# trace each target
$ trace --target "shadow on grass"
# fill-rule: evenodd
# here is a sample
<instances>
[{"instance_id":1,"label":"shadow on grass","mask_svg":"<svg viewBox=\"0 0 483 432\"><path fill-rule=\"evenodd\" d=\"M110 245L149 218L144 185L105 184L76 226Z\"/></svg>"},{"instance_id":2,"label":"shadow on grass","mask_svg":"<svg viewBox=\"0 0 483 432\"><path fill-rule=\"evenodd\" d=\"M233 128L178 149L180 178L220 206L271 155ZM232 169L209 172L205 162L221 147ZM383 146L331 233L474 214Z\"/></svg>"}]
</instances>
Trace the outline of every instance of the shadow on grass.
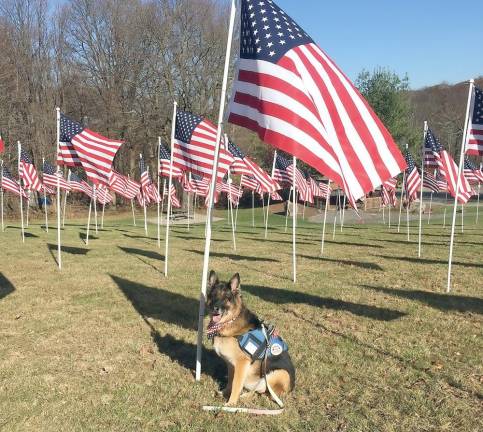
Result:
<instances>
[{"instance_id":1,"label":"shadow on grass","mask_svg":"<svg viewBox=\"0 0 483 432\"><path fill-rule=\"evenodd\" d=\"M406 238L399 240L379 239L375 239L375 241L385 242L397 244L402 244L413 245L418 242L416 241L414 236L413 241L409 242L408 243L407 238ZM426 242L422 241L420 245L433 246L447 246L449 240L443 239L442 242Z\"/></svg>"},{"instance_id":2,"label":"shadow on grass","mask_svg":"<svg viewBox=\"0 0 483 432\"><path fill-rule=\"evenodd\" d=\"M82 232L79 232L79 238L85 243L87 239L87 234ZM89 235L89 240L98 240L99 238L93 235L92 236L90 232Z\"/></svg>"},{"instance_id":3,"label":"shadow on grass","mask_svg":"<svg viewBox=\"0 0 483 432\"><path fill-rule=\"evenodd\" d=\"M66 253L74 255L86 255L89 251L89 249L73 247L61 245L61 251L62 253ZM58 248L57 245L48 243L47 246L51 255L56 263L58 264L58 258L56 254Z\"/></svg>"},{"instance_id":4,"label":"shadow on grass","mask_svg":"<svg viewBox=\"0 0 483 432\"><path fill-rule=\"evenodd\" d=\"M134 308L144 319L153 318L167 323L176 325L191 330L197 329L198 307L198 302L194 299L175 293L158 288L152 287L136 282L125 279L111 274L110 276L125 296L132 304Z\"/></svg>"},{"instance_id":5,"label":"shadow on grass","mask_svg":"<svg viewBox=\"0 0 483 432\"><path fill-rule=\"evenodd\" d=\"M411 263L424 264L435 264L448 265L448 261L446 260L425 259L421 258L407 257L394 256L374 255L378 257L391 260L406 261ZM456 265L464 267L479 268L483 268L483 264L477 263L461 262L457 261L453 261L453 265Z\"/></svg>"},{"instance_id":6,"label":"shadow on grass","mask_svg":"<svg viewBox=\"0 0 483 432\"><path fill-rule=\"evenodd\" d=\"M156 237L151 237L143 235L135 235L123 234L124 237L135 239L148 240L158 241Z\"/></svg>"},{"instance_id":7,"label":"shadow on grass","mask_svg":"<svg viewBox=\"0 0 483 432\"><path fill-rule=\"evenodd\" d=\"M139 255L145 257L157 260L164 261L164 256L154 251L144 250L145 249L131 248L118 246L118 248L126 253L131 254Z\"/></svg>"},{"instance_id":8,"label":"shadow on grass","mask_svg":"<svg viewBox=\"0 0 483 432\"><path fill-rule=\"evenodd\" d=\"M24 232L24 236L27 238L38 238L39 236L29 232Z\"/></svg>"},{"instance_id":9,"label":"shadow on grass","mask_svg":"<svg viewBox=\"0 0 483 432\"><path fill-rule=\"evenodd\" d=\"M357 267L371 270L384 271L384 269L379 265L375 263L358 261L350 260L337 259L333 259L322 257L306 255L298 255L303 258L321 261L349 266Z\"/></svg>"},{"instance_id":10,"label":"shadow on grass","mask_svg":"<svg viewBox=\"0 0 483 432\"><path fill-rule=\"evenodd\" d=\"M15 289L14 285L10 282L8 278L3 275L4 274L0 272L0 299L1 299L12 293Z\"/></svg>"},{"instance_id":11,"label":"shadow on grass","mask_svg":"<svg viewBox=\"0 0 483 432\"><path fill-rule=\"evenodd\" d=\"M151 337L156 344L159 352L164 355L168 356L173 361L185 368L192 371L194 376L196 361L196 345L176 338L169 334L162 336L155 329L149 321L145 320L151 330ZM213 350L209 350L204 347L202 349L202 372L210 376L221 385L226 382L226 367L225 363Z\"/></svg>"},{"instance_id":12,"label":"shadow on grass","mask_svg":"<svg viewBox=\"0 0 483 432\"><path fill-rule=\"evenodd\" d=\"M205 240L205 238L203 237L188 236L184 235L176 234L175 237L185 240ZM220 239L212 238L211 241L216 242L227 242L231 240L225 239Z\"/></svg>"},{"instance_id":13,"label":"shadow on grass","mask_svg":"<svg viewBox=\"0 0 483 432\"><path fill-rule=\"evenodd\" d=\"M316 306L320 308L325 308L329 309L346 311L356 315L378 320L383 321L392 321L406 315L405 313L395 310L368 305L359 304L331 298L325 298L301 292L273 288L264 286L250 285L243 285L242 289L249 293L258 297L265 301L271 302L277 304L306 304L310 306Z\"/></svg>"},{"instance_id":14,"label":"shadow on grass","mask_svg":"<svg viewBox=\"0 0 483 432\"><path fill-rule=\"evenodd\" d=\"M241 238L252 241L263 242L273 243L288 244L292 244L292 240L276 240L268 238L266 239L261 238L241 237ZM297 244L314 245L314 242L302 241L297 241Z\"/></svg>"},{"instance_id":15,"label":"shadow on grass","mask_svg":"<svg viewBox=\"0 0 483 432\"><path fill-rule=\"evenodd\" d=\"M483 314L483 299L475 297L462 296L430 292L419 290L409 290L389 288L367 285L357 285L363 288L406 299L420 302L437 309L444 311L470 312L478 314Z\"/></svg>"},{"instance_id":16,"label":"shadow on grass","mask_svg":"<svg viewBox=\"0 0 483 432\"><path fill-rule=\"evenodd\" d=\"M261 262L259 261L272 262L280 262L280 260L275 259L271 258L261 257L254 257L241 255L221 253L217 252L210 252L210 256L220 258L226 258L230 259L234 261L256 261ZM200 255L204 255L203 251L184 249L188 252L191 252Z\"/></svg>"},{"instance_id":17,"label":"shadow on grass","mask_svg":"<svg viewBox=\"0 0 483 432\"><path fill-rule=\"evenodd\" d=\"M362 247L375 248L384 249L384 246L371 244L356 243L333 240L329 240L325 239L325 243L333 244L338 245L344 245L354 247Z\"/></svg>"}]
</instances>

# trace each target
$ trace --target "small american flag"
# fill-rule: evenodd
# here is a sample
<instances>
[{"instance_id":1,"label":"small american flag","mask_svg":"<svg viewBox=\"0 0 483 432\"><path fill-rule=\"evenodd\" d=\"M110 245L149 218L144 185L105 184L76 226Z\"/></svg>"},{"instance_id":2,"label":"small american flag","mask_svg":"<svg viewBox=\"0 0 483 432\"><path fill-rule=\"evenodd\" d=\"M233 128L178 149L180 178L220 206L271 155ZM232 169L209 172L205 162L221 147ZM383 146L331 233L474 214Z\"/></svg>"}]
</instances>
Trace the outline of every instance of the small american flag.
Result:
<instances>
[{"instance_id":1,"label":"small american flag","mask_svg":"<svg viewBox=\"0 0 483 432\"><path fill-rule=\"evenodd\" d=\"M446 181L439 172L437 172L436 179L438 184L438 188L440 192L448 192L448 185Z\"/></svg>"},{"instance_id":2,"label":"small american flag","mask_svg":"<svg viewBox=\"0 0 483 432\"><path fill-rule=\"evenodd\" d=\"M290 182L293 187L292 181L294 169L295 169L295 183L297 191L299 195L303 201L308 201L309 193L306 180L304 175L297 167L293 165L293 161L289 161L289 164L287 168L287 172L289 175L291 180Z\"/></svg>"},{"instance_id":3,"label":"small american flag","mask_svg":"<svg viewBox=\"0 0 483 432\"><path fill-rule=\"evenodd\" d=\"M328 184L327 184L321 181L320 183L319 181L319 186L321 193L320 197L324 197L328 198L330 195L332 191L331 187L330 186L330 180Z\"/></svg>"},{"instance_id":4,"label":"small american flag","mask_svg":"<svg viewBox=\"0 0 483 432\"><path fill-rule=\"evenodd\" d=\"M199 116L183 111L177 111L176 118L175 133L175 137L173 145L173 164L180 169L190 171L205 177L211 178L213 169L214 155L216 143L217 129L211 122ZM224 148L223 139L220 143L219 159L217 176L220 181L223 178L234 160L230 153Z\"/></svg>"},{"instance_id":5,"label":"small american flag","mask_svg":"<svg viewBox=\"0 0 483 432\"><path fill-rule=\"evenodd\" d=\"M473 109L470 120L469 131L469 137L468 142L466 148L466 153L472 155L483 155L483 91L475 86L474 90Z\"/></svg>"},{"instance_id":6,"label":"small american flag","mask_svg":"<svg viewBox=\"0 0 483 432\"><path fill-rule=\"evenodd\" d=\"M243 175L252 175L252 171L246 164L244 160L245 155L238 146L229 140L228 143L228 149L232 156L233 156L234 160L233 164L229 167L232 174Z\"/></svg>"},{"instance_id":7,"label":"small american flag","mask_svg":"<svg viewBox=\"0 0 483 432\"><path fill-rule=\"evenodd\" d=\"M406 174L406 193L408 198L410 202L417 199L418 191L420 190L421 182L421 178L412 155L407 151L405 157L407 165Z\"/></svg>"},{"instance_id":8,"label":"small american flag","mask_svg":"<svg viewBox=\"0 0 483 432\"><path fill-rule=\"evenodd\" d=\"M355 206L355 201L382 184L387 179L395 176L405 168L404 158L387 130L358 91L350 81L304 30L271 0L241 0L240 52L229 111L229 122L253 130L266 143L294 155L327 176L338 184L343 185L350 202Z\"/></svg>"},{"instance_id":9,"label":"small american flag","mask_svg":"<svg viewBox=\"0 0 483 432\"><path fill-rule=\"evenodd\" d=\"M437 164L439 170L446 180L448 184L448 190L453 197L455 197L458 177L458 166L450 155L442 146L439 141L429 128L426 135L426 145L431 148L435 157ZM468 201L472 194L471 187L461 172L460 181L460 188L458 192L458 201L463 204L464 204Z\"/></svg>"},{"instance_id":10,"label":"small american flag","mask_svg":"<svg viewBox=\"0 0 483 432\"><path fill-rule=\"evenodd\" d=\"M10 191L18 196L20 196L20 189L23 197L27 199L27 195L26 195L24 190L20 188L20 186L18 182L14 178L10 172L5 165L3 167L1 181L2 179L1 187L6 191Z\"/></svg>"},{"instance_id":11,"label":"small american flag","mask_svg":"<svg viewBox=\"0 0 483 432\"><path fill-rule=\"evenodd\" d=\"M113 170L112 170L110 174L109 183L109 188L115 193L125 197L126 195L127 182L127 178L119 173Z\"/></svg>"},{"instance_id":12,"label":"small american flag","mask_svg":"<svg viewBox=\"0 0 483 432\"><path fill-rule=\"evenodd\" d=\"M468 181L469 182L474 184L483 183L483 172L470 160L466 157L465 156L464 167L464 175L465 177Z\"/></svg>"},{"instance_id":13,"label":"small american flag","mask_svg":"<svg viewBox=\"0 0 483 432\"><path fill-rule=\"evenodd\" d=\"M193 192L200 196L207 196L209 191L210 183L208 179L198 175L194 174L193 173L191 179L191 183L193 190Z\"/></svg>"},{"instance_id":14,"label":"small american flag","mask_svg":"<svg viewBox=\"0 0 483 432\"><path fill-rule=\"evenodd\" d=\"M160 148L159 149L159 155L160 159L159 164L159 171L158 175L164 177L169 177L170 169L170 159L171 155L164 145L159 144ZM183 175L183 171L179 168L173 165L172 170L172 178L181 178Z\"/></svg>"},{"instance_id":15,"label":"small american flag","mask_svg":"<svg viewBox=\"0 0 483 432\"><path fill-rule=\"evenodd\" d=\"M259 185L255 178L250 176L244 176L241 181L241 186L248 189L255 191Z\"/></svg>"},{"instance_id":16,"label":"small american flag","mask_svg":"<svg viewBox=\"0 0 483 432\"><path fill-rule=\"evenodd\" d=\"M63 177L60 173L58 173L55 167L46 161L44 161L42 169L43 175L43 181L44 185L53 187L57 189L57 182L59 182L59 188L66 190L71 190L69 183Z\"/></svg>"},{"instance_id":17,"label":"small american flag","mask_svg":"<svg viewBox=\"0 0 483 432\"><path fill-rule=\"evenodd\" d=\"M170 190L171 199L171 203L174 208L181 208L181 204L177 196L176 191L174 184L172 184ZM166 184L163 191L163 197L168 195L167 194L168 185Z\"/></svg>"},{"instance_id":18,"label":"small american flag","mask_svg":"<svg viewBox=\"0 0 483 432\"><path fill-rule=\"evenodd\" d=\"M424 173L423 183L423 187L427 188L433 192L439 192L439 185L437 180L432 174L428 173Z\"/></svg>"},{"instance_id":19,"label":"small american flag","mask_svg":"<svg viewBox=\"0 0 483 432\"><path fill-rule=\"evenodd\" d=\"M107 186L109 183L109 178L112 167L113 160L116 154L123 142L109 139L80 125L63 114L60 115L60 132L59 153L57 157L57 161L58 165L76 166L82 166L84 169L88 178L95 184L103 184Z\"/></svg>"},{"instance_id":20,"label":"small american flag","mask_svg":"<svg viewBox=\"0 0 483 432\"><path fill-rule=\"evenodd\" d=\"M69 182L72 191L76 191L85 193L85 194L91 198L92 198L92 186L89 185L86 181L81 179L79 176L74 173L70 174Z\"/></svg>"},{"instance_id":21,"label":"small american flag","mask_svg":"<svg viewBox=\"0 0 483 432\"><path fill-rule=\"evenodd\" d=\"M37 171L29 154L22 148L21 151L19 169L19 176L24 182L24 187L41 192L42 190L42 184L39 178Z\"/></svg>"},{"instance_id":22,"label":"small american flag","mask_svg":"<svg viewBox=\"0 0 483 432\"><path fill-rule=\"evenodd\" d=\"M102 185L100 185L96 190L96 199L99 203L104 205L109 203L109 202L113 201L113 198L106 187Z\"/></svg>"},{"instance_id":23,"label":"small american flag","mask_svg":"<svg viewBox=\"0 0 483 432\"><path fill-rule=\"evenodd\" d=\"M437 138L429 128L428 129L425 137L424 152L424 166L431 168L438 168L439 166L437 157L433 149L436 147L442 147Z\"/></svg>"},{"instance_id":24,"label":"small american flag","mask_svg":"<svg viewBox=\"0 0 483 432\"><path fill-rule=\"evenodd\" d=\"M274 172L273 177L277 182L283 183L287 183L292 184L292 178L287 171L287 169L292 162L277 153Z\"/></svg>"},{"instance_id":25,"label":"small american flag","mask_svg":"<svg viewBox=\"0 0 483 432\"><path fill-rule=\"evenodd\" d=\"M385 206L390 206L395 207L397 204L397 200L396 196L395 189L391 189L386 186L386 181L381 187L381 197L382 205Z\"/></svg>"}]
</instances>

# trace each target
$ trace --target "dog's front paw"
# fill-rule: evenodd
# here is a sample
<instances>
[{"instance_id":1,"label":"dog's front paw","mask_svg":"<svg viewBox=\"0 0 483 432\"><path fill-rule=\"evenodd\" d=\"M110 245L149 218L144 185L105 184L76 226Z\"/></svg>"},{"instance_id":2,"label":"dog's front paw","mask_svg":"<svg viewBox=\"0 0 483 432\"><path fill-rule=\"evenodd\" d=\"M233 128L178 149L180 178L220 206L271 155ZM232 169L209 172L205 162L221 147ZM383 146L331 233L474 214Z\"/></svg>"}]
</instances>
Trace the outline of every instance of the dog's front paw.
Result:
<instances>
[{"instance_id":1,"label":"dog's front paw","mask_svg":"<svg viewBox=\"0 0 483 432\"><path fill-rule=\"evenodd\" d=\"M237 405L237 401L229 401L231 400L227 401L224 405L226 407L233 407Z\"/></svg>"},{"instance_id":2,"label":"dog's front paw","mask_svg":"<svg viewBox=\"0 0 483 432\"><path fill-rule=\"evenodd\" d=\"M226 388L222 390L217 390L216 392L217 396L222 397L226 399L228 399L230 397L231 393L231 389L227 387L228 388Z\"/></svg>"}]
</instances>

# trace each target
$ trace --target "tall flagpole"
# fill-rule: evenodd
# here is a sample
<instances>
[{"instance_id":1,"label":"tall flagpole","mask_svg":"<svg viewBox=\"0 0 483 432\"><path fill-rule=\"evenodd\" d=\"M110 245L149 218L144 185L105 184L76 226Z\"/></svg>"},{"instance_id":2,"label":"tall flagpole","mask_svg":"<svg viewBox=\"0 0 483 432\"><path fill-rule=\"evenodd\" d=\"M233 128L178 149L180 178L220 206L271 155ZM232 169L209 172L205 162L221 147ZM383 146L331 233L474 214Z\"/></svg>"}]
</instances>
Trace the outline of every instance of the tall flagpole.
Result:
<instances>
[{"instance_id":1,"label":"tall flagpole","mask_svg":"<svg viewBox=\"0 0 483 432\"><path fill-rule=\"evenodd\" d=\"M220 99L220 106L213 166L213 172L211 180L211 189L209 193L209 200L207 212L207 235L205 241L205 245L203 265L198 323L197 347L196 360L196 380L199 381L201 376L201 362L202 348L203 324L205 309L205 302L208 279L208 272L211 238L212 211L217 175L219 152L222 129L226 96L227 81L230 63L230 57L236 9L235 0L231 0L231 10L225 60L224 71Z\"/></svg>"},{"instance_id":2,"label":"tall flagpole","mask_svg":"<svg viewBox=\"0 0 483 432\"><path fill-rule=\"evenodd\" d=\"M267 207L267 209L265 221L265 231L264 235L265 239L267 239L268 227L269 205L270 207L270 194L268 194ZM275 150L273 159L271 175L271 177L272 179L274 175L275 163L276 163L277 151Z\"/></svg>"},{"instance_id":3,"label":"tall flagpole","mask_svg":"<svg viewBox=\"0 0 483 432\"><path fill-rule=\"evenodd\" d=\"M229 188L228 190L229 194L228 198L231 217L232 234L233 240L233 250L236 251L236 240L235 231L233 209L232 201L231 188L231 183L230 170L228 170L228 182Z\"/></svg>"},{"instance_id":4,"label":"tall flagpole","mask_svg":"<svg viewBox=\"0 0 483 432\"><path fill-rule=\"evenodd\" d=\"M66 206L67 198L69 192L67 189L64 194L64 200L62 216L62 227L66 226L65 225ZM70 180L71 172L69 168L68 173L67 182L70 183Z\"/></svg>"},{"instance_id":5,"label":"tall flagpole","mask_svg":"<svg viewBox=\"0 0 483 432\"><path fill-rule=\"evenodd\" d=\"M296 267L296 234L297 212L296 189L296 168L297 160L295 156L293 156L293 171L292 175L293 189L293 198L294 202L292 219L293 221L292 232L293 266L293 282L296 283L296 274L297 276Z\"/></svg>"},{"instance_id":6,"label":"tall flagpole","mask_svg":"<svg viewBox=\"0 0 483 432\"><path fill-rule=\"evenodd\" d=\"M147 236L148 235L147 220L146 201L146 199L144 195L144 192L141 186L141 195L143 203L144 222L145 235ZM143 158L141 152L140 155L140 160L144 159ZM146 169L147 169L146 165L145 168ZM140 173L141 175L143 174L141 173Z\"/></svg>"},{"instance_id":7,"label":"tall flagpole","mask_svg":"<svg viewBox=\"0 0 483 432\"><path fill-rule=\"evenodd\" d=\"M294 188L290 187L289 192L289 194L287 202L286 218L285 225L285 233L287 232L288 226L288 217L290 205L290 201L293 189Z\"/></svg>"},{"instance_id":8,"label":"tall flagpole","mask_svg":"<svg viewBox=\"0 0 483 432\"><path fill-rule=\"evenodd\" d=\"M398 225L398 233L400 232L401 218L402 211L403 199L405 192L405 186L406 180L405 182L406 176L406 170L404 170L403 175L403 179L401 187L400 200L399 216Z\"/></svg>"},{"instance_id":9,"label":"tall flagpole","mask_svg":"<svg viewBox=\"0 0 483 432\"><path fill-rule=\"evenodd\" d=\"M341 218L340 225L341 233L343 230L345 215L346 197L346 194L344 191L343 203L341 211Z\"/></svg>"},{"instance_id":10,"label":"tall flagpole","mask_svg":"<svg viewBox=\"0 0 483 432\"><path fill-rule=\"evenodd\" d=\"M328 205L330 201L330 179L327 185L327 191L324 214L323 227L322 231L321 246L321 250L320 254L323 255L324 249L325 239L326 223L327 217Z\"/></svg>"},{"instance_id":11,"label":"tall flagpole","mask_svg":"<svg viewBox=\"0 0 483 432\"><path fill-rule=\"evenodd\" d=\"M333 224L333 233L332 240L336 239L335 238L336 228L337 216L340 210L340 187L338 188L337 197L337 206L339 207L339 211L336 207Z\"/></svg>"},{"instance_id":12,"label":"tall flagpole","mask_svg":"<svg viewBox=\"0 0 483 432\"><path fill-rule=\"evenodd\" d=\"M89 204L88 218L87 222L86 237L86 244L87 246L89 241L90 225L91 216L92 206L92 202L93 198L92 195Z\"/></svg>"},{"instance_id":13,"label":"tall flagpole","mask_svg":"<svg viewBox=\"0 0 483 432\"><path fill-rule=\"evenodd\" d=\"M191 207L190 198L190 193L188 189L187 194L187 231L190 231L190 205ZM191 182L191 171L189 174L189 179Z\"/></svg>"},{"instance_id":14,"label":"tall flagpole","mask_svg":"<svg viewBox=\"0 0 483 432\"><path fill-rule=\"evenodd\" d=\"M21 146L20 141L17 142L18 148L18 163L19 183L19 193L20 201L21 221L21 227L22 241L24 244L25 240L24 228L23 211L23 202L22 191L21 180L20 171L21 151Z\"/></svg>"},{"instance_id":15,"label":"tall flagpole","mask_svg":"<svg viewBox=\"0 0 483 432\"><path fill-rule=\"evenodd\" d=\"M172 127L171 132L170 157L170 165L168 186L168 190L167 195L168 195L167 210L166 233L165 238L165 259L164 274L166 278L168 274L168 266L169 244L169 231L170 223L171 201L172 173L173 163L173 153L175 134L176 121L177 109L177 102L174 100L173 107ZM164 195L164 189L163 192Z\"/></svg>"},{"instance_id":16,"label":"tall flagpole","mask_svg":"<svg viewBox=\"0 0 483 432\"><path fill-rule=\"evenodd\" d=\"M473 97L474 81L472 78L469 83L469 89L463 136L460 154L460 158L458 170L458 176L457 178L455 195L453 211L453 215L451 232L449 253L447 283L446 292L449 293L451 289L451 278L452 262L454 242L456 215L458 200L458 196L460 191L461 175L463 166L464 156L466 150L469 118L470 110L474 102Z\"/></svg>"},{"instance_id":17,"label":"tall flagpole","mask_svg":"<svg viewBox=\"0 0 483 432\"><path fill-rule=\"evenodd\" d=\"M478 185L478 193L477 202L476 215L475 224L478 224L479 214L480 196L480 190L481 182L479 182ZM483 163L480 163L480 171L482 171L482 169Z\"/></svg>"},{"instance_id":18,"label":"tall flagpole","mask_svg":"<svg viewBox=\"0 0 483 432\"><path fill-rule=\"evenodd\" d=\"M44 190L44 205L45 219L45 223L46 231L48 234L48 228L49 230L48 223L47 204L46 194L45 183L43 188ZM45 158L42 158L42 167L44 167L45 162Z\"/></svg>"},{"instance_id":19,"label":"tall flagpole","mask_svg":"<svg viewBox=\"0 0 483 432\"><path fill-rule=\"evenodd\" d=\"M4 202L3 179L3 165L4 163L2 158L0 161L0 193L1 221L1 231L4 232ZM0 138L1 140L1 135Z\"/></svg>"},{"instance_id":20,"label":"tall flagpole","mask_svg":"<svg viewBox=\"0 0 483 432\"><path fill-rule=\"evenodd\" d=\"M252 189L252 226L254 229L255 225L254 208L254 193L255 193Z\"/></svg>"},{"instance_id":21,"label":"tall flagpole","mask_svg":"<svg viewBox=\"0 0 483 432\"><path fill-rule=\"evenodd\" d=\"M164 198L166 186L165 183L165 178L163 178L163 182L161 198L161 217L164 212Z\"/></svg>"},{"instance_id":22,"label":"tall flagpole","mask_svg":"<svg viewBox=\"0 0 483 432\"><path fill-rule=\"evenodd\" d=\"M94 215L95 225L95 229L96 235L98 232L98 227L97 208L97 199L96 186L97 185L93 184L93 199Z\"/></svg>"},{"instance_id":23,"label":"tall flagpole","mask_svg":"<svg viewBox=\"0 0 483 432\"><path fill-rule=\"evenodd\" d=\"M242 174L240 178L239 191L238 196L239 194L239 197L236 209L235 216L235 231L237 227L238 211L240 202L242 195L242 183L244 175Z\"/></svg>"},{"instance_id":24,"label":"tall flagpole","mask_svg":"<svg viewBox=\"0 0 483 432\"><path fill-rule=\"evenodd\" d=\"M55 155L57 159L57 261L59 265L59 270L62 269L62 258L60 238L60 170L58 158L59 153L60 137L60 108L58 107L55 109L57 117L57 152Z\"/></svg>"},{"instance_id":25,"label":"tall flagpole","mask_svg":"<svg viewBox=\"0 0 483 432\"><path fill-rule=\"evenodd\" d=\"M421 257L421 251L422 229L422 222L423 200L423 196L424 174L424 155L425 143L428 127L427 121L424 121L423 140L422 148L421 153L421 180L420 195L419 216L419 220L418 243L418 257Z\"/></svg>"},{"instance_id":26,"label":"tall flagpole","mask_svg":"<svg viewBox=\"0 0 483 432\"><path fill-rule=\"evenodd\" d=\"M160 156L161 138L162 137L158 136L158 142L157 163L157 188L159 199L157 203L157 243L159 249L161 247L160 240L160 202L161 198L160 191Z\"/></svg>"}]
</instances>

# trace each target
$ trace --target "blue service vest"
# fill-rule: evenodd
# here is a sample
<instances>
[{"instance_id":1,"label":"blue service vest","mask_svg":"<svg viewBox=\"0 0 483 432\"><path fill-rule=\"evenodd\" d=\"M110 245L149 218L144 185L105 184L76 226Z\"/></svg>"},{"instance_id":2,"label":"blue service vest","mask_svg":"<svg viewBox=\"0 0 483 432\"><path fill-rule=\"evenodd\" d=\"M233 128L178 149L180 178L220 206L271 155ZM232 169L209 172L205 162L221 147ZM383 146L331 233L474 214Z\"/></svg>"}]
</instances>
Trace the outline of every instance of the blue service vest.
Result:
<instances>
[{"instance_id":1,"label":"blue service vest","mask_svg":"<svg viewBox=\"0 0 483 432\"><path fill-rule=\"evenodd\" d=\"M249 331L238 337L239 346L244 352L250 356L253 362L257 360L262 360L266 357L276 357L288 350L288 346L280 336L274 336L273 331L268 334L268 346L263 332L261 328L257 328Z\"/></svg>"}]
</instances>

